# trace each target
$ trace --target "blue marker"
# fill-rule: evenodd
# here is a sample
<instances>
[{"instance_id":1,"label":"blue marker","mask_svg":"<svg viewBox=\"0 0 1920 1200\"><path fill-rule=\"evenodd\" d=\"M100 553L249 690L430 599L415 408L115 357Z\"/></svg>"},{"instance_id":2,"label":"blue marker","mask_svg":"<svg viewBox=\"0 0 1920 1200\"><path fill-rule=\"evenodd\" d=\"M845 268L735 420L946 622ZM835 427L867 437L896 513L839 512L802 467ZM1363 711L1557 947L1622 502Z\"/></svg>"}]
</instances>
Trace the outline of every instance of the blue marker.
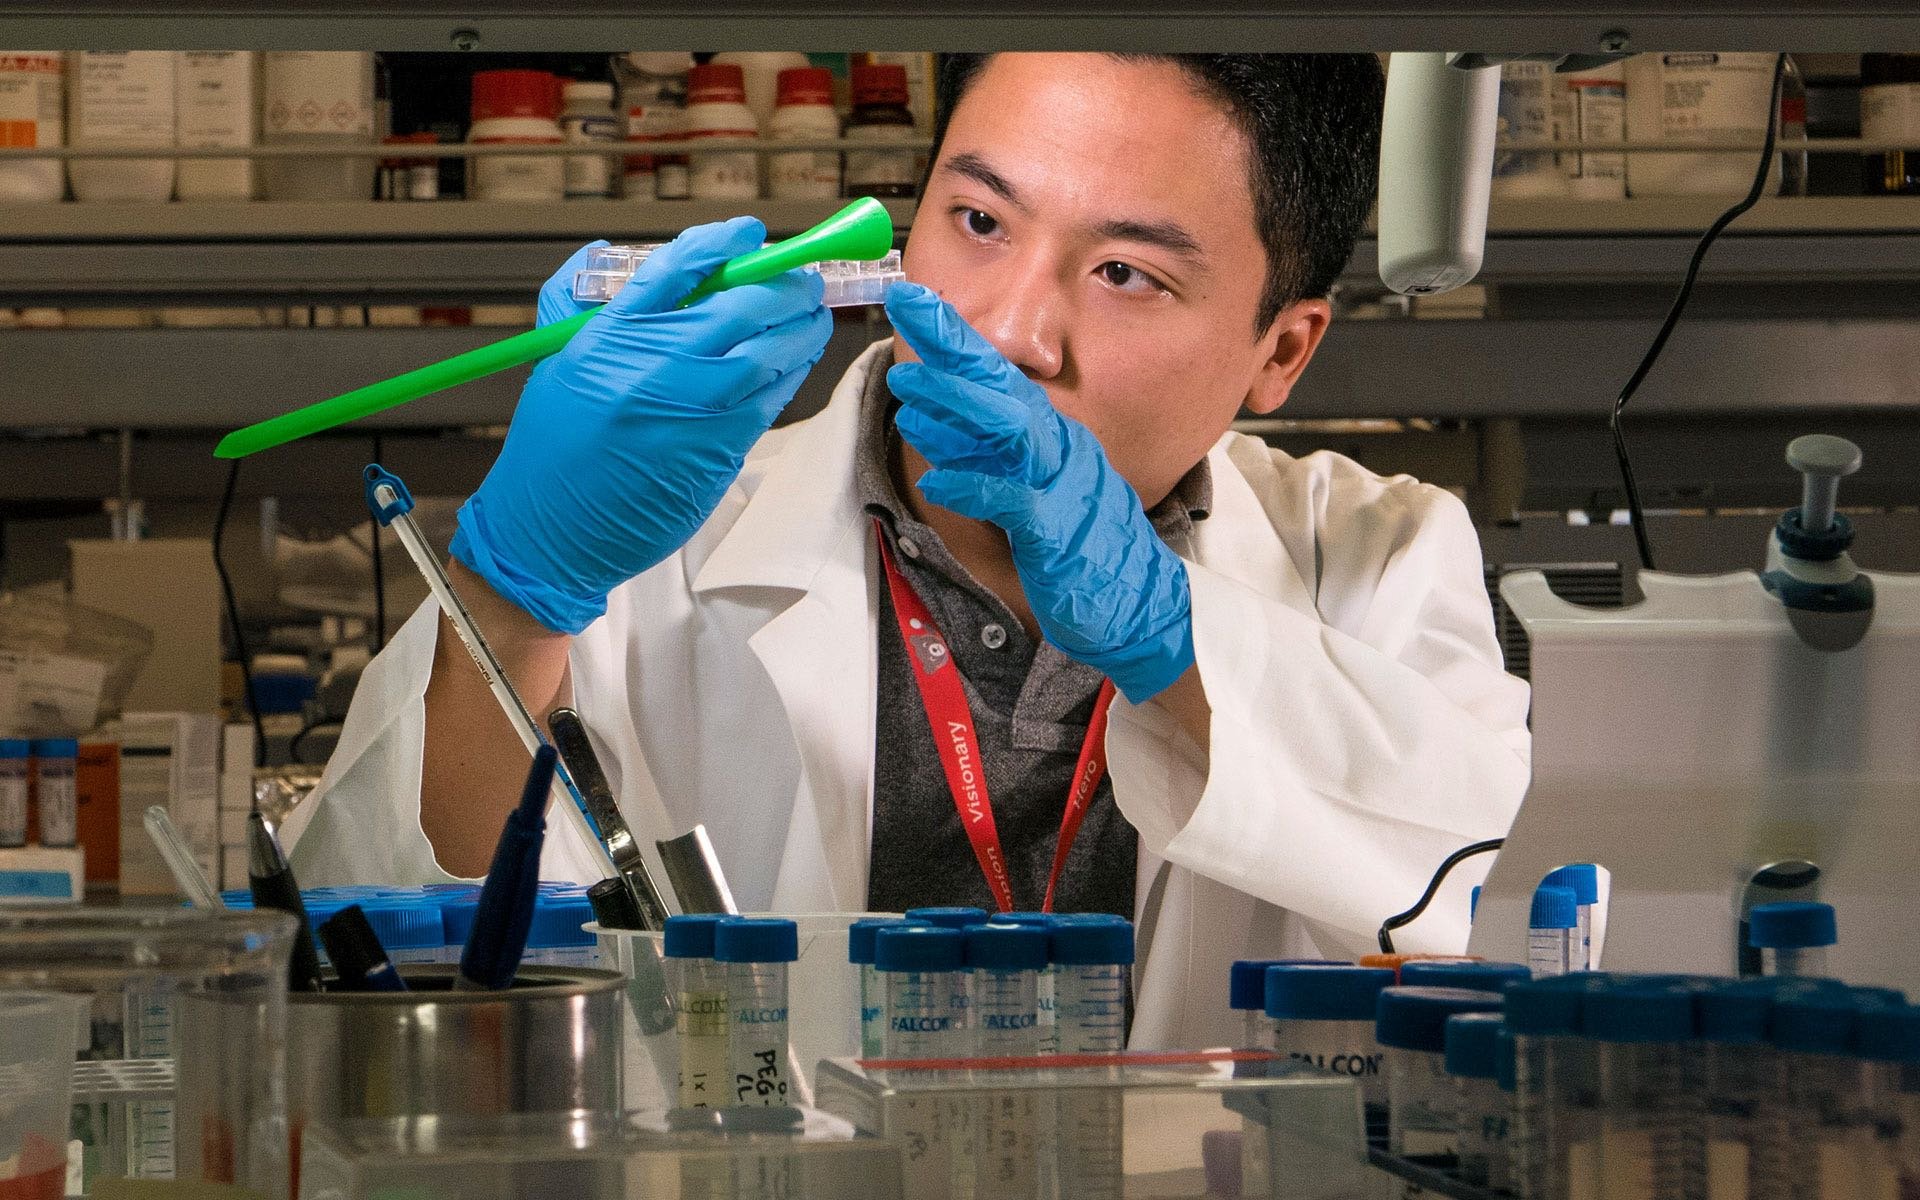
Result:
<instances>
[{"instance_id":1,"label":"blue marker","mask_svg":"<svg viewBox=\"0 0 1920 1200\"><path fill-rule=\"evenodd\" d=\"M508 815L480 895L478 907L460 961L455 990L498 990L511 986L524 951L538 896L538 866L544 841L544 811L554 776L556 753L550 745L542 745L536 750L518 807Z\"/></svg>"}]
</instances>

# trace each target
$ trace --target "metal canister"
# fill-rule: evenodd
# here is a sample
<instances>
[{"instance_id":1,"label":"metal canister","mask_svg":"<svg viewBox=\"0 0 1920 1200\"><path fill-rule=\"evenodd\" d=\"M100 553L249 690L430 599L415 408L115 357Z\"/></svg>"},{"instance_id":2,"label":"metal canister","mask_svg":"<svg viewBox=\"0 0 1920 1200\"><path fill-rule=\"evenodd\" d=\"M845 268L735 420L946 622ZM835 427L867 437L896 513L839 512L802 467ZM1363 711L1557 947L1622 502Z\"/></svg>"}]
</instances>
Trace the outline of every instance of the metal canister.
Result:
<instances>
[{"instance_id":1,"label":"metal canister","mask_svg":"<svg viewBox=\"0 0 1920 1200\"><path fill-rule=\"evenodd\" d=\"M291 994L287 1008L287 1088L289 1116L297 1130L310 1120L362 1116L470 1115L581 1110L616 1113L621 1110L622 977L614 972L580 968L544 967L522 969L511 990L470 992L450 990L457 967L420 963L399 968L411 991Z\"/></svg>"}]
</instances>

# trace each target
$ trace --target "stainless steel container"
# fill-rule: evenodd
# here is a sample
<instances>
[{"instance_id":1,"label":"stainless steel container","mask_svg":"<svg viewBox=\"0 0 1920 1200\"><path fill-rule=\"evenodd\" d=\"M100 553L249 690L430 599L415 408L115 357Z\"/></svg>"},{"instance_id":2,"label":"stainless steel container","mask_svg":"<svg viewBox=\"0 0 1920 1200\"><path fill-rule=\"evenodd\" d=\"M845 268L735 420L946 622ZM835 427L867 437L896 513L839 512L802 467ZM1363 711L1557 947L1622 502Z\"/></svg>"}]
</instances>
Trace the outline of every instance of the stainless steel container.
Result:
<instances>
[{"instance_id":1,"label":"stainless steel container","mask_svg":"<svg viewBox=\"0 0 1920 1200\"><path fill-rule=\"evenodd\" d=\"M512 989L492 992L455 992L450 987L457 969L449 964L402 965L409 993L290 993L287 1008L287 1110L296 1130L313 1120L343 1117L524 1113L570 1110L621 1112L621 1050L624 979L612 971L555 967L523 967Z\"/></svg>"}]
</instances>

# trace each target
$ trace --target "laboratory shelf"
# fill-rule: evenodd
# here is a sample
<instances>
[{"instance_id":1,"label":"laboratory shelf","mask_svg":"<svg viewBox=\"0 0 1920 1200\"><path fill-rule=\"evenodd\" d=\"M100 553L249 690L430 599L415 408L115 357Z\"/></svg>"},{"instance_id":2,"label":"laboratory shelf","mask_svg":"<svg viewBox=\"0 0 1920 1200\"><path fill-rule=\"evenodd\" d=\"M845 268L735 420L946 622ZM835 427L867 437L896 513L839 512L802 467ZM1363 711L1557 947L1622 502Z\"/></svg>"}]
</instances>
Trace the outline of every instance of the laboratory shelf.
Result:
<instances>
[{"instance_id":1,"label":"laboratory shelf","mask_svg":"<svg viewBox=\"0 0 1920 1200\"><path fill-rule=\"evenodd\" d=\"M232 428L506 337L511 328L427 328L28 330L0 331L0 358L34 390L0 391L0 427ZM1651 320L1532 319L1495 321L1404 319L1342 322L1324 342L1284 412L1290 418L1569 416L1603 414L1654 332ZM1894 320L1702 320L1675 339L1636 403L1641 413L1717 415L1771 411L1901 412L1920 398L1920 360L1911 323ZM355 429L505 424L526 374L524 368L495 375L357 422ZM828 356L806 385L823 391L867 341L884 333L884 326L855 323L838 331Z\"/></svg>"},{"instance_id":2,"label":"laboratory shelf","mask_svg":"<svg viewBox=\"0 0 1920 1200\"><path fill-rule=\"evenodd\" d=\"M598 236L616 240L662 240L693 224L734 216L744 207L762 217L775 237L798 232L833 212L838 202L655 202L608 200L539 205L462 201L403 203L177 203L162 205L0 205L0 307L121 301L218 303L221 299L292 302L327 297L394 302L416 296L428 303L521 302L579 245ZM1481 284L1667 283L1678 279L1697 236L1721 208L1719 199L1693 199L1604 202L1516 201L1495 206ZM1844 197L1765 200L1725 233L1708 264L1707 282L1904 282L1920 279L1920 197ZM1358 288L1375 287L1376 246L1364 237L1342 279ZM914 219L911 200L887 202L900 231Z\"/></svg>"}]
</instances>

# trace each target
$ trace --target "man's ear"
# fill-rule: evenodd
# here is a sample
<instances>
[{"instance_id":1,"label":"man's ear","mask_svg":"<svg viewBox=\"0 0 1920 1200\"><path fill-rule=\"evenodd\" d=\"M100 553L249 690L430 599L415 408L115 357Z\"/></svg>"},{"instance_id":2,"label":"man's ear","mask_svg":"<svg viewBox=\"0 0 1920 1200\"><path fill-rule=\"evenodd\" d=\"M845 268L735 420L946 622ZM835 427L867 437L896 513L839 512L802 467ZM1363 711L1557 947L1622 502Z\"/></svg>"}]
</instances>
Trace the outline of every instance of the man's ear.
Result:
<instances>
[{"instance_id":1,"label":"man's ear","mask_svg":"<svg viewBox=\"0 0 1920 1200\"><path fill-rule=\"evenodd\" d=\"M1252 413L1263 415L1276 411L1289 397L1291 390L1311 359L1330 323L1331 311L1327 300L1314 298L1299 301L1283 310L1260 340L1266 354L1246 398L1245 408Z\"/></svg>"}]
</instances>

